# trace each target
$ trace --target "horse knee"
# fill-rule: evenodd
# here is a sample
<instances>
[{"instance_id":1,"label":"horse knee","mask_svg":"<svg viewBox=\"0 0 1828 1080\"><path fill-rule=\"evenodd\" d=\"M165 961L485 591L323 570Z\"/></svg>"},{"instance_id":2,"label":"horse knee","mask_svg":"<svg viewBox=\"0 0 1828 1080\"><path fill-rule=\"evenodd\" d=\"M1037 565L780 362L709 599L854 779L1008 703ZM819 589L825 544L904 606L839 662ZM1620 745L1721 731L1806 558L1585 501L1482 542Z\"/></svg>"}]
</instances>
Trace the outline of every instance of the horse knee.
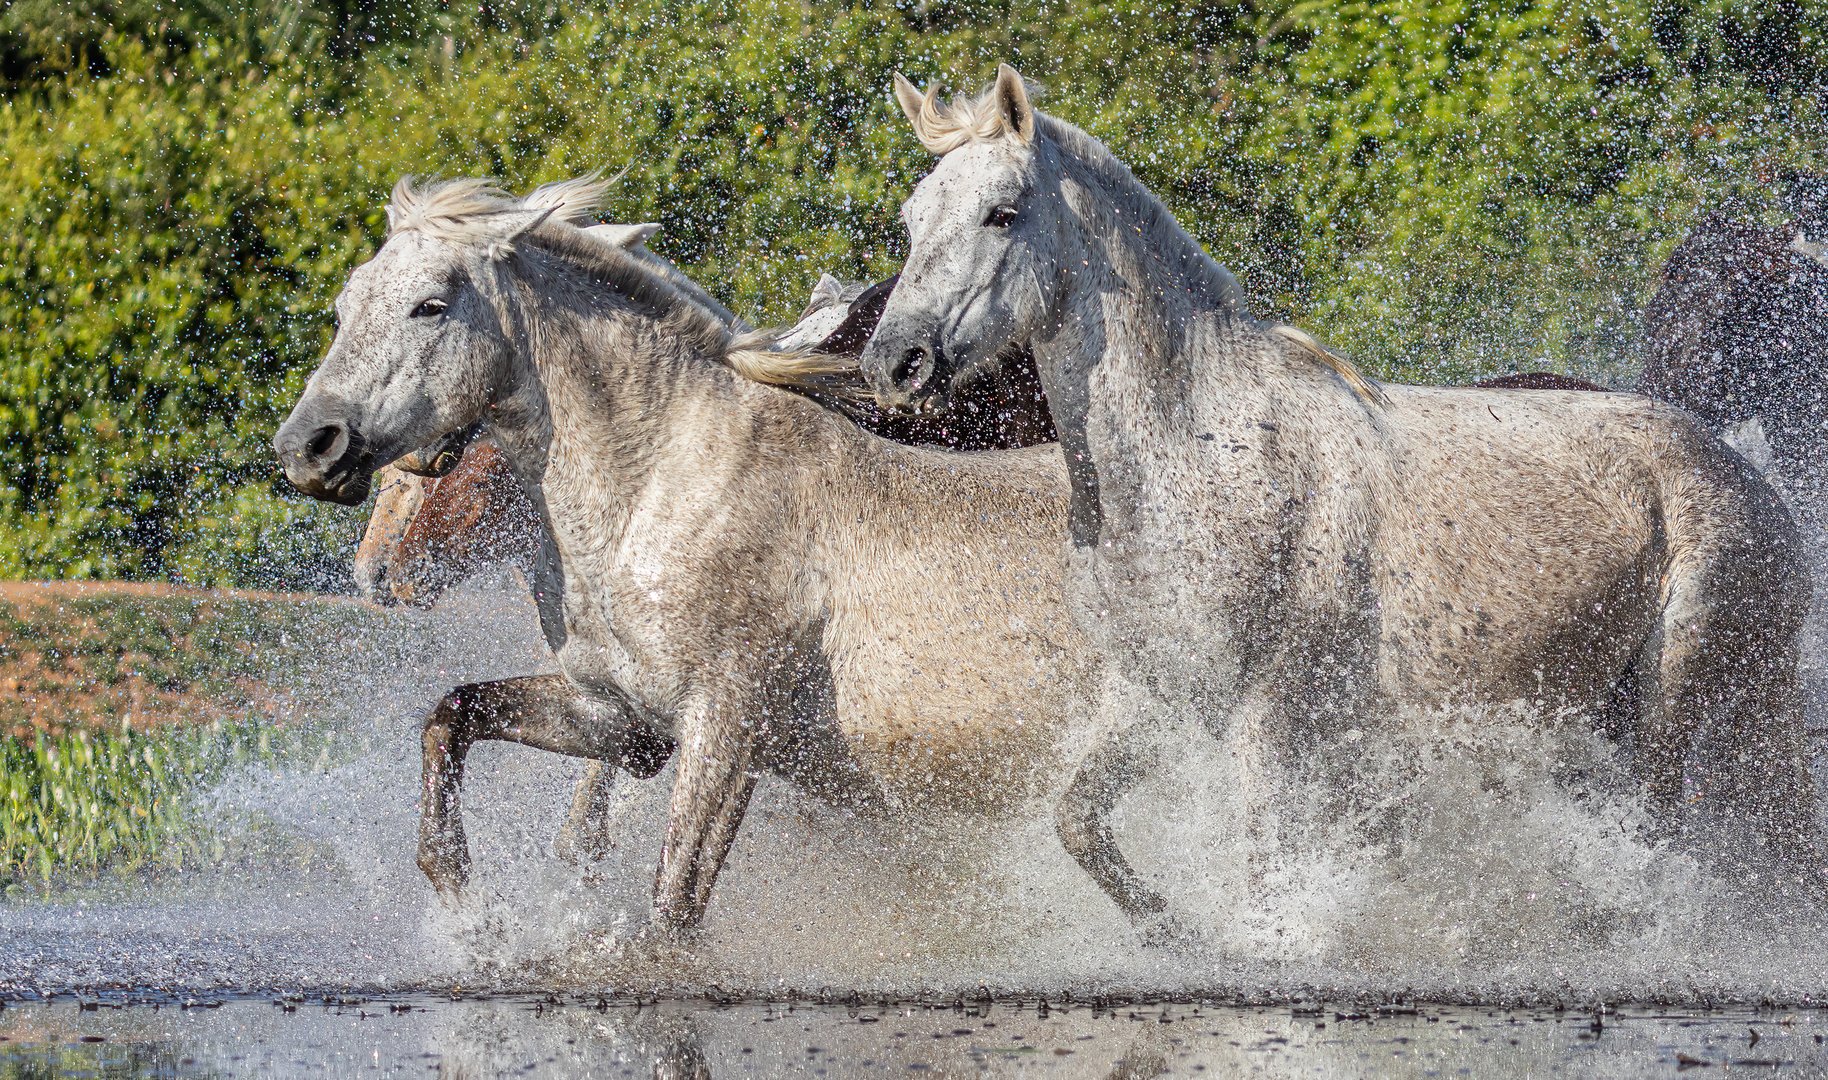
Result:
<instances>
[{"instance_id":1,"label":"horse knee","mask_svg":"<svg viewBox=\"0 0 1828 1080\"><path fill-rule=\"evenodd\" d=\"M676 740L659 733L644 723L631 721L623 735L623 740L615 762L636 779L650 779L663 768L676 749Z\"/></svg>"},{"instance_id":2,"label":"horse knee","mask_svg":"<svg viewBox=\"0 0 1828 1080\"><path fill-rule=\"evenodd\" d=\"M1054 807L1054 822L1056 833L1063 847L1075 861L1084 864L1100 850L1109 831L1096 805L1069 792Z\"/></svg>"}]
</instances>

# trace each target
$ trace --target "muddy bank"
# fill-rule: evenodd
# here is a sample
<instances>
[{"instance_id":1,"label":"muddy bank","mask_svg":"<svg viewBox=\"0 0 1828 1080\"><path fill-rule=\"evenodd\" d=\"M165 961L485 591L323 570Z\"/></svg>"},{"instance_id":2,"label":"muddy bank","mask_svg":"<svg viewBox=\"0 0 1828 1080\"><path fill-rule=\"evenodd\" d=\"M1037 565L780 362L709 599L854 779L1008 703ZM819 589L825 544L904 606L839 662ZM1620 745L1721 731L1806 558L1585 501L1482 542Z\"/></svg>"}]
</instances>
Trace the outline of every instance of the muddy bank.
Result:
<instances>
[{"instance_id":1,"label":"muddy bank","mask_svg":"<svg viewBox=\"0 0 1828 1080\"><path fill-rule=\"evenodd\" d=\"M208 590L153 583L105 582L0 582L0 732L26 739L36 732L149 730L257 718L278 722L297 714L297 704L281 677L301 648L322 635L346 636L372 631L387 614L351 598L235 590Z\"/></svg>"}]
</instances>

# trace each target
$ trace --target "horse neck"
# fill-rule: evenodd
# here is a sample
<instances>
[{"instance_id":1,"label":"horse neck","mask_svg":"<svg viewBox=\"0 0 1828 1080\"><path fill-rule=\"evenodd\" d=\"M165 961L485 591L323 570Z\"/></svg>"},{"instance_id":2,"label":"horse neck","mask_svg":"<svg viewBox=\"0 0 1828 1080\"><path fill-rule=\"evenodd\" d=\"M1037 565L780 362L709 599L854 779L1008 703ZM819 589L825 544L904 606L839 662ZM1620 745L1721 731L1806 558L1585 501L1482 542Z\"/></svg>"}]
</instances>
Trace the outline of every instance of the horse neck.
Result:
<instances>
[{"instance_id":1,"label":"horse neck","mask_svg":"<svg viewBox=\"0 0 1828 1080\"><path fill-rule=\"evenodd\" d=\"M1138 399L1159 409L1177 410L1192 387L1183 355L1202 331L1224 328L1250 318L1235 278L1188 235L1162 203L1099 144L1082 133L1056 125L1063 197L1078 226L1077 251L1067 250L1068 265L1083 266L1069 277L1059 320L1033 343L1049 400L1085 401L1090 368L1095 363L1114 389L1147 390ZM1073 420L1056 415L1056 420L1070 427Z\"/></svg>"},{"instance_id":2,"label":"horse neck","mask_svg":"<svg viewBox=\"0 0 1828 1080\"><path fill-rule=\"evenodd\" d=\"M1064 249L1062 266L1071 267L1053 324L1030 342L1067 464L1070 486L1069 532L1076 546L1096 545L1107 524L1113 497L1125 503L1153 455L1178 452L1185 438L1210 437L1221 427L1243 432L1240 442L1260 441L1249 402L1262 401L1275 374L1238 360L1245 354L1263 360L1261 351L1228 348L1251 321L1234 277L1203 251L1156 198L1091 137L1069 130L1066 145L1059 145L1063 197L1078 238ZM1238 471L1272 467L1265 456L1236 462ZM1103 484L1116 484L1120 493L1103 491Z\"/></svg>"},{"instance_id":3,"label":"horse neck","mask_svg":"<svg viewBox=\"0 0 1828 1080\"><path fill-rule=\"evenodd\" d=\"M491 431L546 526L556 522L546 490L556 484L569 490L564 509L605 523L623 520L636 493L683 448L725 445L747 424L746 398L737 376L713 358L724 337L687 316L654 316L612 304L593 283L556 298L536 298L523 288L514 303L501 305L511 340L509 370L490 415Z\"/></svg>"},{"instance_id":4,"label":"horse neck","mask_svg":"<svg viewBox=\"0 0 1828 1080\"><path fill-rule=\"evenodd\" d=\"M677 289L727 325L739 330L745 330L749 328L747 323L713 297L701 286L668 260L642 247L636 247L627 253L658 273Z\"/></svg>"}]
</instances>

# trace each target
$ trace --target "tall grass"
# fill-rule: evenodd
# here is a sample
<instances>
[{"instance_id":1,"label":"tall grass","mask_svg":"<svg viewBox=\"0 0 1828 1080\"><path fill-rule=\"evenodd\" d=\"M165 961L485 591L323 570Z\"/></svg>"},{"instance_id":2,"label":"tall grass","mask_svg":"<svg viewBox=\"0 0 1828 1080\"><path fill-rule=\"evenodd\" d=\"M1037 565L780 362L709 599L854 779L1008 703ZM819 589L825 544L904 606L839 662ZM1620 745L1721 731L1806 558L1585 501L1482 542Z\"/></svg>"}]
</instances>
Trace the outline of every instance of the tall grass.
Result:
<instances>
[{"instance_id":1,"label":"tall grass","mask_svg":"<svg viewBox=\"0 0 1828 1080\"><path fill-rule=\"evenodd\" d=\"M298 739L261 722L250 721L192 729L163 729L152 732L101 733L82 730L39 734L30 740L0 736L0 889L9 895L71 879L186 868L221 857L225 847L199 797L228 771L243 765L272 762Z\"/></svg>"}]
</instances>

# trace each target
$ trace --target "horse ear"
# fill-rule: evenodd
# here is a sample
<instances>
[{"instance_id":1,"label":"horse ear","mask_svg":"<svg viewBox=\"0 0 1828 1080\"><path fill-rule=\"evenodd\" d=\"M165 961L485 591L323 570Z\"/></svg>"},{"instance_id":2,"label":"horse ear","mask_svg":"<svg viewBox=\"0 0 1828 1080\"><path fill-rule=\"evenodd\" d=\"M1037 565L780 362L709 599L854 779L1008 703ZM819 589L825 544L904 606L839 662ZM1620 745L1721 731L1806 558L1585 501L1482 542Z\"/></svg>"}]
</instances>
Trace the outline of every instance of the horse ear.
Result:
<instances>
[{"instance_id":1,"label":"horse ear","mask_svg":"<svg viewBox=\"0 0 1828 1080\"><path fill-rule=\"evenodd\" d=\"M922 127L922 115L927 99L914 85L899 72L895 72L893 76L894 97L905 115L918 134Z\"/></svg>"},{"instance_id":2,"label":"horse ear","mask_svg":"<svg viewBox=\"0 0 1828 1080\"><path fill-rule=\"evenodd\" d=\"M829 273L822 273L810 296L808 307L812 309L830 305L842 301L843 287L842 283Z\"/></svg>"},{"instance_id":3,"label":"horse ear","mask_svg":"<svg viewBox=\"0 0 1828 1080\"><path fill-rule=\"evenodd\" d=\"M1030 101L1026 86L1020 74L1009 63L1000 64L994 91L999 110L1003 118L1007 131L1023 143L1032 142L1035 131L1034 109Z\"/></svg>"},{"instance_id":4,"label":"horse ear","mask_svg":"<svg viewBox=\"0 0 1828 1080\"><path fill-rule=\"evenodd\" d=\"M621 224L616 223L605 223L586 227L584 231L593 238L600 239L620 248L631 249L645 243L661 231L661 225L656 223Z\"/></svg>"},{"instance_id":5,"label":"horse ear","mask_svg":"<svg viewBox=\"0 0 1828 1080\"><path fill-rule=\"evenodd\" d=\"M515 242L541 225L558 210L558 206L551 207L509 210L492 215L489 221L493 234L488 246L488 253L491 259L504 259L512 253Z\"/></svg>"}]
</instances>

